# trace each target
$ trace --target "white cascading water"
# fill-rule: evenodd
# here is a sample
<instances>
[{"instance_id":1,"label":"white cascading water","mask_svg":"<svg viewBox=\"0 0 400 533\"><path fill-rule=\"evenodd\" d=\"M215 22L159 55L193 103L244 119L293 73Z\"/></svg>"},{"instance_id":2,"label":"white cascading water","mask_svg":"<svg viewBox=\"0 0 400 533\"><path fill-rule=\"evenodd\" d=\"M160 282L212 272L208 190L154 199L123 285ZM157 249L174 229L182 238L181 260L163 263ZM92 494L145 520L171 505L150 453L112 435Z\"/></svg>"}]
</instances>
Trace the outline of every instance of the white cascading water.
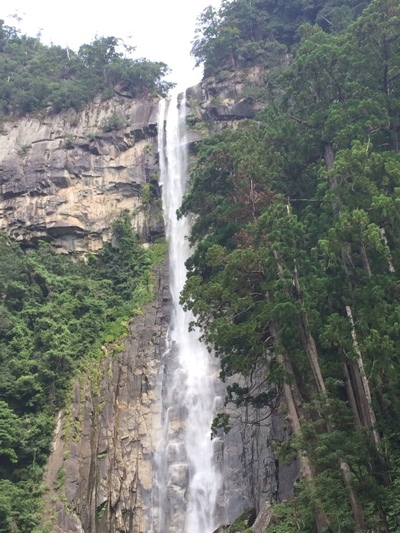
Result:
<instances>
[{"instance_id":1,"label":"white cascading water","mask_svg":"<svg viewBox=\"0 0 400 533\"><path fill-rule=\"evenodd\" d=\"M220 477L215 461L215 441L211 441L210 430L217 398L215 384L218 371L214 358L198 340L198 331L189 332L189 324L194 317L180 306L179 299L186 277L185 261L191 255L187 238L189 231L189 221L185 218L177 220L176 211L180 207L188 180L185 95L175 93L169 100L160 102L159 146L163 209L169 248L170 274L170 289L172 300L172 313L167 343L169 347L164 356L163 407L162 436L156 458L155 490L157 494L153 500L157 507L153 528L158 533L211 533L218 527L217 510L217 500L221 487Z\"/></svg>"}]
</instances>

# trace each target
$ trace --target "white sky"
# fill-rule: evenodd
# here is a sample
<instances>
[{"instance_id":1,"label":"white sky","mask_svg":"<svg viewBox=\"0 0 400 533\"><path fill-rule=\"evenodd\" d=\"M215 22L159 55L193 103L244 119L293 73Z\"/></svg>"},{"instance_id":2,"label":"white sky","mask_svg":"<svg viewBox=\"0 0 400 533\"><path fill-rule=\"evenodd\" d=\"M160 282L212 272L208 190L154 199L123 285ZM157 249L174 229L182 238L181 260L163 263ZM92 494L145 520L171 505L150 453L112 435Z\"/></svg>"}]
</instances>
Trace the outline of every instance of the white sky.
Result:
<instances>
[{"instance_id":1,"label":"white sky","mask_svg":"<svg viewBox=\"0 0 400 533\"><path fill-rule=\"evenodd\" d=\"M193 70L194 60L189 56L197 17L207 5L220 6L220 0L58 0L0 0L0 16L9 24L19 26L25 34L36 35L40 29L43 41L77 49L81 44L90 42L96 35L121 37L136 48L134 56L167 63L173 71L170 78L184 88L200 81L202 73L200 69ZM23 18L22 22L18 24L8 17L16 13Z\"/></svg>"}]
</instances>

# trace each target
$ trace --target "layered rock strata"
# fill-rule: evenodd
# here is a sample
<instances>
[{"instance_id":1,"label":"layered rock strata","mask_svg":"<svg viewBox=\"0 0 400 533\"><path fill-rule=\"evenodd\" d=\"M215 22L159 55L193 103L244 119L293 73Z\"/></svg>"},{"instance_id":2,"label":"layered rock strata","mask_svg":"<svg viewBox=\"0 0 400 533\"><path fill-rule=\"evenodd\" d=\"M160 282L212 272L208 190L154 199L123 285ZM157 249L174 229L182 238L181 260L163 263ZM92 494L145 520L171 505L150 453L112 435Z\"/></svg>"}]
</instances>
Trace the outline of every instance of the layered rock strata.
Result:
<instances>
[{"instance_id":1,"label":"layered rock strata","mask_svg":"<svg viewBox=\"0 0 400 533\"><path fill-rule=\"evenodd\" d=\"M156 178L155 152L157 129L157 104L150 100L135 101L122 98L115 98L106 102L95 100L80 114L72 110L61 114L42 117L26 117L14 122L5 122L0 137L0 230L6 231L17 241L29 245L40 240L48 241L61 252L98 251L111 237L112 221L121 210L126 209L135 212L134 225L142 232L147 229L140 198L142 187Z\"/></svg>"},{"instance_id":2,"label":"layered rock strata","mask_svg":"<svg viewBox=\"0 0 400 533\"><path fill-rule=\"evenodd\" d=\"M0 135L0 229L22 244L30 246L40 240L48 241L61 253L90 251L95 252L111 239L112 221L121 210L126 209L135 214L133 224L146 240L151 233L160 231L157 218L145 216L141 199L141 191L147 182L157 189L158 166L157 161L157 125L158 103L150 98L135 100L117 96L107 101L95 100L79 113L72 110L56 115L30 116L3 123ZM253 67L245 72L229 72L220 80L212 78L188 90L189 113L195 127L189 131L189 142L196 142L213 131L226 127L234 127L238 120L255 117L257 104L245 94L249 84L258 85L262 80L262 68Z\"/></svg>"}]
</instances>

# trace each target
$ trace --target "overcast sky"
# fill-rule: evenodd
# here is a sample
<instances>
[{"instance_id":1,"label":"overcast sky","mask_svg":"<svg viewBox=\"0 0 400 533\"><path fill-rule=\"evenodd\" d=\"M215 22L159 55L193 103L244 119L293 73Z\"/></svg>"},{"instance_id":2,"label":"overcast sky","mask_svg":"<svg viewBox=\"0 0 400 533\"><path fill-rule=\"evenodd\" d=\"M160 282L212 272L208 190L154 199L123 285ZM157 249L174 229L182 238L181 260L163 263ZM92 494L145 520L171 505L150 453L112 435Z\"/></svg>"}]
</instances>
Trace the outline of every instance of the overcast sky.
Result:
<instances>
[{"instance_id":1,"label":"overcast sky","mask_svg":"<svg viewBox=\"0 0 400 533\"><path fill-rule=\"evenodd\" d=\"M220 0L68 0L0 0L0 18L6 19L7 23L17 25L8 16L17 13L23 19L19 26L25 34L36 35L40 29L43 42L51 42L76 49L82 44L92 41L95 35L120 37L136 47L135 57L145 57L152 60L166 62L173 70L172 79L182 86L190 86L200 81L201 75L200 69L193 70L194 62L190 55L191 41L193 40L196 18L207 5L219 6Z\"/></svg>"}]
</instances>

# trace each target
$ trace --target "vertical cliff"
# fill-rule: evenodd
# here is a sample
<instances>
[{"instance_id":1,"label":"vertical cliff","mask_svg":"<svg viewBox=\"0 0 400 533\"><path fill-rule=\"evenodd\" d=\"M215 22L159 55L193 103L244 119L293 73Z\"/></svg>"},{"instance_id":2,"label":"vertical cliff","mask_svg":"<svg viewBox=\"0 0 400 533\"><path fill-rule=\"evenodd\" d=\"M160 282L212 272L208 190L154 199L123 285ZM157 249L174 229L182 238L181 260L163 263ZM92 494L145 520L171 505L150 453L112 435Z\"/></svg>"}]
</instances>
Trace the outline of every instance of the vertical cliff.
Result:
<instances>
[{"instance_id":1,"label":"vertical cliff","mask_svg":"<svg viewBox=\"0 0 400 533\"><path fill-rule=\"evenodd\" d=\"M45 481L51 489L47 497L47 513L43 527L55 532L92 532L103 533L116 531L145 533L151 530L152 515L153 457L159 437L160 405L158 397L158 375L161 370L160 359L164 349L169 316L169 299L167 267L164 263L154 273L154 301L143 308L143 313L136 316L130 326L130 334L123 347L116 345L104 349L107 353L103 361L92 371L92 375L82 377L76 381L70 406L60 416L53 452L49 462Z\"/></svg>"},{"instance_id":2,"label":"vertical cliff","mask_svg":"<svg viewBox=\"0 0 400 533\"><path fill-rule=\"evenodd\" d=\"M27 118L5 124L0 140L0 227L28 248L40 240L47 240L61 253L96 251L112 238L112 220L125 208L133 215L132 223L145 242L162 233L162 215L149 199L159 197L157 138L157 105L151 100L131 100L120 97L107 102L95 101L80 114L71 111L54 116ZM44 481L48 488L45 498L45 511L42 523L43 531L98 533L124 532L147 533L154 526L153 505L154 459L160 437L162 362L170 312L168 269L164 263L154 271L154 300L132 319L129 337L119 344L103 347L103 358L87 369L87 375L76 377L69 406L59 414L52 452ZM232 428L226 436L220 435L217 458L223 477L223 490L217 504L220 523L232 523L241 512L250 507L260 510L266 501L275 501L288 496L297 472L295 465L287 469L276 460L273 442L287 439L280 417L266 409L256 410L249 405L237 410L223 406L226 384L220 384L221 405L217 407L232 414ZM211 132L236 127L237 121L254 116L258 106L245 94L246 80L260 83L263 73L255 66L248 73L232 72L221 81L212 79L188 91L189 141L195 154L196 143Z\"/></svg>"}]
</instances>

